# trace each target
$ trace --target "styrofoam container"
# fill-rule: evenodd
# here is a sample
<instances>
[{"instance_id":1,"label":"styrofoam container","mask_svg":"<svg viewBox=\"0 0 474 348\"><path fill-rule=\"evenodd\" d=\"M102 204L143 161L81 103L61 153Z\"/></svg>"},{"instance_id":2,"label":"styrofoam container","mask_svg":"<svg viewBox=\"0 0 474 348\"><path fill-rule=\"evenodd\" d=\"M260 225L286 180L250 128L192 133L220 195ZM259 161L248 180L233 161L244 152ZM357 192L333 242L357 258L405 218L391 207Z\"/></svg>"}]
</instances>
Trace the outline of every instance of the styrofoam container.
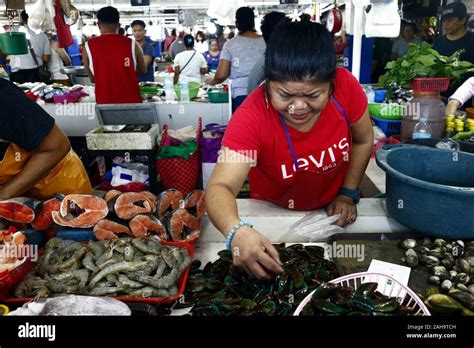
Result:
<instances>
[{"instance_id":1,"label":"styrofoam container","mask_svg":"<svg viewBox=\"0 0 474 348\"><path fill-rule=\"evenodd\" d=\"M160 133L159 125L155 124L145 133L104 133L104 127L102 126L91 131L86 134L86 139L88 150L151 150L155 147L157 139Z\"/></svg>"}]
</instances>

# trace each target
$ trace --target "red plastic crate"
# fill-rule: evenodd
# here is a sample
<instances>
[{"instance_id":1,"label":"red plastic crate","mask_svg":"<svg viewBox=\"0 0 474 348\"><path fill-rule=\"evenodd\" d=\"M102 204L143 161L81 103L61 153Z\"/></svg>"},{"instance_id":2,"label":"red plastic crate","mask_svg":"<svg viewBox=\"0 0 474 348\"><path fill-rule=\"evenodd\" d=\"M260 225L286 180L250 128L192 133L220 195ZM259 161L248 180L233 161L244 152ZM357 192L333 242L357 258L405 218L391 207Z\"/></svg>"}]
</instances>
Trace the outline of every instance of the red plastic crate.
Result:
<instances>
[{"instance_id":1,"label":"red plastic crate","mask_svg":"<svg viewBox=\"0 0 474 348\"><path fill-rule=\"evenodd\" d=\"M439 92L446 91L448 88L450 83L449 78L416 78L410 81L410 88L417 92Z\"/></svg>"}]
</instances>

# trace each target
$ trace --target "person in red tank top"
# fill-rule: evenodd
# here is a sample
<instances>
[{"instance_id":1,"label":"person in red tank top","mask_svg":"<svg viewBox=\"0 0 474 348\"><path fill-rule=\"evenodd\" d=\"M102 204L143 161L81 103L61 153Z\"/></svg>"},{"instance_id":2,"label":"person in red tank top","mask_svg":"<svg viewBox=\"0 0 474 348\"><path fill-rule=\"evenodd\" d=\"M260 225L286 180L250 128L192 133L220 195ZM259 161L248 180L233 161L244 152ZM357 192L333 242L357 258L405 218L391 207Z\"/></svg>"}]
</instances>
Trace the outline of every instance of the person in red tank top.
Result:
<instances>
[{"instance_id":1,"label":"person in red tank top","mask_svg":"<svg viewBox=\"0 0 474 348\"><path fill-rule=\"evenodd\" d=\"M119 21L119 12L113 7L108 6L100 9L97 13L98 24L101 35L91 39L86 43L83 52L83 59L85 68L88 73L90 80L95 83L96 104L116 104L141 103L142 99L140 93L137 74L142 74L146 73L146 66L142 50L138 44L133 40L118 34L120 26Z\"/></svg>"},{"instance_id":2,"label":"person in red tank top","mask_svg":"<svg viewBox=\"0 0 474 348\"><path fill-rule=\"evenodd\" d=\"M359 188L373 148L373 131L367 107L367 99L361 86L351 73L343 68L336 68L336 56L332 37L325 27L311 21L309 16L303 15L298 19L285 19L276 27L270 39L265 56L265 69L266 83L253 92L233 115L226 130L218 163L208 183L206 200L208 214L212 222L227 238L227 248L232 251L234 264L261 279L266 279L283 272L278 253L269 241L249 223L240 220L235 199L247 175L249 179L252 198L268 201L287 209L306 210L326 209L328 215L342 214L337 224L341 226L355 222L357 215L356 205L359 199Z\"/></svg>"}]
</instances>

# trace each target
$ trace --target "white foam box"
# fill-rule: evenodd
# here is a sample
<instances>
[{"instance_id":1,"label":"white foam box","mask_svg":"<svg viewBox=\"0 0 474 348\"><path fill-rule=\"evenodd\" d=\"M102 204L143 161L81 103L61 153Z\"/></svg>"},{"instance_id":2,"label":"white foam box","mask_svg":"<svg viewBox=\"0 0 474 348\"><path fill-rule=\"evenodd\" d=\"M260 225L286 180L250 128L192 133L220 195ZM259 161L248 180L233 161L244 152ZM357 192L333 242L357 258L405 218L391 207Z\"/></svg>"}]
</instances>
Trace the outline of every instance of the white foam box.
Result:
<instances>
[{"instance_id":1,"label":"white foam box","mask_svg":"<svg viewBox=\"0 0 474 348\"><path fill-rule=\"evenodd\" d=\"M86 138L87 146L89 150L150 150L154 149L158 137L160 133L160 128L158 124L154 124L146 133L104 133L104 127L101 126L87 133Z\"/></svg>"}]
</instances>

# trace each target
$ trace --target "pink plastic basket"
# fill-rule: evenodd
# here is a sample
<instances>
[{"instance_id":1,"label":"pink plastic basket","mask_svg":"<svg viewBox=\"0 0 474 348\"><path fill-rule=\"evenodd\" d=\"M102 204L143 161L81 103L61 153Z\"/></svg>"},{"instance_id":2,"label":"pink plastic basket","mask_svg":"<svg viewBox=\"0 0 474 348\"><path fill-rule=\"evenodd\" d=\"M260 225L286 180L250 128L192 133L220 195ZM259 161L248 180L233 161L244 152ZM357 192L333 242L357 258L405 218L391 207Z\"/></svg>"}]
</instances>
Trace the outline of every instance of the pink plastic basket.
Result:
<instances>
[{"instance_id":1,"label":"pink plastic basket","mask_svg":"<svg viewBox=\"0 0 474 348\"><path fill-rule=\"evenodd\" d=\"M415 316L429 316L431 315L428 309L423 302L412 290L405 286L395 279L385 274L377 273L362 272L352 274L335 279L329 282L351 287L357 289L362 283L373 282L380 284L377 290L386 296L392 297L396 297L400 304L402 304L408 307L414 308ZM303 309L311 300L313 293L317 290L314 290L302 301L294 313L294 316L299 316Z\"/></svg>"}]
</instances>

